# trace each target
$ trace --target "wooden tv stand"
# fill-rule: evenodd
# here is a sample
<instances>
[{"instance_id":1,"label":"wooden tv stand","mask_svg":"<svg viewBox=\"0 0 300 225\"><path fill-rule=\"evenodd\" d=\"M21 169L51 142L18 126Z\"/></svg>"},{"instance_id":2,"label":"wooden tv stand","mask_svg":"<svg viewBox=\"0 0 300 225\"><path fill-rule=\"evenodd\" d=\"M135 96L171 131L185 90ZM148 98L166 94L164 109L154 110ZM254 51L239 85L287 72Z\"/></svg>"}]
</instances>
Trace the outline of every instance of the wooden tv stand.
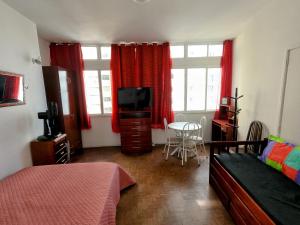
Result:
<instances>
[{"instance_id":1,"label":"wooden tv stand","mask_svg":"<svg viewBox=\"0 0 300 225\"><path fill-rule=\"evenodd\" d=\"M144 153L152 151L152 144L151 121L151 111L150 109L138 111L134 111L119 109L120 128L121 144L121 149L122 153L129 154L137 154Z\"/></svg>"}]
</instances>

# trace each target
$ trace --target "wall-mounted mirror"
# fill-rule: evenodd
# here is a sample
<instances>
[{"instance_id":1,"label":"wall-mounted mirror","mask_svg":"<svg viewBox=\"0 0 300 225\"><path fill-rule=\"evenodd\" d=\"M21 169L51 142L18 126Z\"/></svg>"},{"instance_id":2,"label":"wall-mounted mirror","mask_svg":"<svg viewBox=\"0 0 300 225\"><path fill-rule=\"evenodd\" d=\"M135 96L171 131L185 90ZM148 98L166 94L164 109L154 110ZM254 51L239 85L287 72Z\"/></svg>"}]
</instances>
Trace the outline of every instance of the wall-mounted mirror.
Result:
<instances>
[{"instance_id":1,"label":"wall-mounted mirror","mask_svg":"<svg viewBox=\"0 0 300 225\"><path fill-rule=\"evenodd\" d=\"M0 71L0 107L12 106L17 105L25 104L24 95L24 79L23 75L16 74Z\"/></svg>"}]
</instances>

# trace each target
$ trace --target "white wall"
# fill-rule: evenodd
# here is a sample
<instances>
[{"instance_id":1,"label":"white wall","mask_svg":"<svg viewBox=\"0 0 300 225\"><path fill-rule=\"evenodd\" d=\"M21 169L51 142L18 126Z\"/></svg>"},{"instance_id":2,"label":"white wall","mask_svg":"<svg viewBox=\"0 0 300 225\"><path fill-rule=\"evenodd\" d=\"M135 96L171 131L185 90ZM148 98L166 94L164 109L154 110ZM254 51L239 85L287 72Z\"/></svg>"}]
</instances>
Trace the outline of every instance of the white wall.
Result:
<instances>
[{"instance_id":1,"label":"white wall","mask_svg":"<svg viewBox=\"0 0 300 225\"><path fill-rule=\"evenodd\" d=\"M240 115L239 122L241 127L239 131L241 139L245 138L250 122L255 119L263 122L267 126L270 133L277 134L278 123L280 111L282 83L284 71L286 49L300 45L300 25L299 27L300 16L299 12L300 6L300 0L273 0L255 16L246 26L242 33L236 38L234 48L234 77L233 88L238 87L240 93L245 95L240 104L242 111Z\"/></svg>"},{"instance_id":2,"label":"white wall","mask_svg":"<svg viewBox=\"0 0 300 225\"><path fill-rule=\"evenodd\" d=\"M82 133L83 147L88 148L92 147L113 146L120 146L120 135L113 132L111 128L111 116L91 116L92 124L92 129L88 130L83 130ZM208 121L205 128L205 140L211 140L211 123L214 113L210 112L206 113L186 113L185 115L188 121L199 121L202 116L206 116ZM160 129L152 129L152 142L155 144L161 144L165 142L164 130Z\"/></svg>"},{"instance_id":3,"label":"white wall","mask_svg":"<svg viewBox=\"0 0 300 225\"><path fill-rule=\"evenodd\" d=\"M42 121L37 119L37 112L44 110L46 106L45 101L44 85L43 84L41 67L37 65L32 64L31 58L40 55L37 36L36 25L24 17L1 1L0 2L0 25L1 29L0 42L0 70L19 73L24 75L25 81L25 86L28 86L28 90L25 90L25 97L26 105L0 108L0 179L20 169L32 165L29 142L43 132L42 125Z\"/></svg>"},{"instance_id":4,"label":"white wall","mask_svg":"<svg viewBox=\"0 0 300 225\"><path fill-rule=\"evenodd\" d=\"M49 49L50 42L40 37L38 37L39 46L41 59L42 61L42 65L45 66L50 66L51 61L50 58L50 47Z\"/></svg>"}]
</instances>

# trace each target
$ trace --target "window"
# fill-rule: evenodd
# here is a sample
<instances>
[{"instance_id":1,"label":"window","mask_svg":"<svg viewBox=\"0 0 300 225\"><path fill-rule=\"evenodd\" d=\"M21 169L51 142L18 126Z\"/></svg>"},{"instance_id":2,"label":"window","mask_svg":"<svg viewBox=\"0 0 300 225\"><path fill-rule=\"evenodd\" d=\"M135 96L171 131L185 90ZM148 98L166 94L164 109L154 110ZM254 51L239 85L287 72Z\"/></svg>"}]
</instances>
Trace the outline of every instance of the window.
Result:
<instances>
[{"instance_id":1,"label":"window","mask_svg":"<svg viewBox=\"0 0 300 225\"><path fill-rule=\"evenodd\" d=\"M94 60L98 59L98 54L97 47L93 46L83 46L85 47L81 47L83 58L85 60Z\"/></svg>"},{"instance_id":2,"label":"window","mask_svg":"<svg viewBox=\"0 0 300 225\"><path fill-rule=\"evenodd\" d=\"M101 112L100 96L99 87L99 82L98 71L96 70L85 70L84 72L85 92L86 98L87 110L89 114L100 114Z\"/></svg>"},{"instance_id":3,"label":"window","mask_svg":"<svg viewBox=\"0 0 300 225\"><path fill-rule=\"evenodd\" d=\"M205 110L205 104L206 74L206 69L204 68L194 68L192 69L188 69L187 72L187 110L190 111L196 111Z\"/></svg>"},{"instance_id":4,"label":"window","mask_svg":"<svg viewBox=\"0 0 300 225\"><path fill-rule=\"evenodd\" d=\"M184 46L182 45L173 45L175 46L170 46L171 58L184 58Z\"/></svg>"},{"instance_id":5,"label":"window","mask_svg":"<svg viewBox=\"0 0 300 225\"><path fill-rule=\"evenodd\" d=\"M188 45L188 57L192 57L190 58L197 57L207 57L207 45Z\"/></svg>"},{"instance_id":6,"label":"window","mask_svg":"<svg viewBox=\"0 0 300 225\"><path fill-rule=\"evenodd\" d=\"M111 74L110 70L102 70L101 73L101 77L102 91L103 105L103 109L104 113L111 113L112 111L112 107L111 90L111 79L110 81Z\"/></svg>"},{"instance_id":7,"label":"window","mask_svg":"<svg viewBox=\"0 0 300 225\"><path fill-rule=\"evenodd\" d=\"M221 44L217 44L219 45L209 45L208 56L211 57L218 57L222 56L223 49L223 45Z\"/></svg>"},{"instance_id":8,"label":"window","mask_svg":"<svg viewBox=\"0 0 300 225\"><path fill-rule=\"evenodd\" d=\"M185 86L185 70L183 69L172 69L172 107L174 111L184 111L184 104L185 92L184 94Z\"/></svg>"},{"instance_id":9,"label":"window","mask_svg":"<svg viewBox=\"0 0 300 225\"><path fill-rule=\"evenodd\" d=\"M172 58L181 57L181 60L173 60L172 79L172 109L175 111L187 112L210 111L214 111L219 108L220 100L221 75L220 62L224 45L216 43L214 44L204 43L200 43L198 44L180 44L171 46L171 53ZM172 51L173 46L173 53Z\"/></svg>"},{"instance_id":10,"label":"window","mask_svg":"<svg viewBox=\"0 0 300 225\"><path fill-rule=\"evenodd\" d=\"M220 102L220 98L221 78L221 69L219 68L209 68L207 74L207 94L206 98L207 106L206 105L207 110L217 110L219 107Z\"/></svg>"},{"instance_id":11,"label":"window","mask_svg":"<svg viewBox=\"0 0 300 225\"><path fill-rule=\"evenodd\" d=\"M100 48L101 50L101 59L104 60L110 60L111 58L111 47L102 47Z\"/></svg>"},{"instance_id":12,"label":"window","mask_svg":"<svg viewBox=\"0 0 300 225\"><path fill-rule=\"evenodd\" d=\"M189 112L206 111L213 111L218 109L220 100L221 72L219 67L223 49L223 45L217 43L211 44L207 43L191 44L179 44L170 45L170 52L173 59L172 80L172 109L175 111ZM110 65L111 53L111 47L107 45L97 46L99 45L92 45L88 46L82 46L82 51L84 60L97 60L97 63L86 63L85 66L84 76L87 108L89 114L110 114L112 110L111 77Z\"/></svg>"}]
</instances>

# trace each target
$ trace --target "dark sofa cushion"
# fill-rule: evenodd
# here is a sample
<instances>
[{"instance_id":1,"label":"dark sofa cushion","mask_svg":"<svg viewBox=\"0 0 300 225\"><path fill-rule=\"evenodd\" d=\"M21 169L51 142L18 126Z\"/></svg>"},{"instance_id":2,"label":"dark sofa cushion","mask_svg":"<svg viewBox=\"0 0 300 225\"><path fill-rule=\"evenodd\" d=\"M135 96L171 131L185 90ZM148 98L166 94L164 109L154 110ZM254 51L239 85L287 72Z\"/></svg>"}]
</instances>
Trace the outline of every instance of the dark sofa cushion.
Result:
<instances>
[{"instance_id":1,"label":"dark sofa cushion","mask_svg":"<svg viewBox=\"0 0 300 225\"><path fill-rule=\"evenodd\" d=\"M277 171L263 163L254 156L249 154L223 154L215 156L220 163L236 180L247 192L261 207L277 224L288 225L300 225L300 187L295 183Z\"/></svg>"}]
</instances>

